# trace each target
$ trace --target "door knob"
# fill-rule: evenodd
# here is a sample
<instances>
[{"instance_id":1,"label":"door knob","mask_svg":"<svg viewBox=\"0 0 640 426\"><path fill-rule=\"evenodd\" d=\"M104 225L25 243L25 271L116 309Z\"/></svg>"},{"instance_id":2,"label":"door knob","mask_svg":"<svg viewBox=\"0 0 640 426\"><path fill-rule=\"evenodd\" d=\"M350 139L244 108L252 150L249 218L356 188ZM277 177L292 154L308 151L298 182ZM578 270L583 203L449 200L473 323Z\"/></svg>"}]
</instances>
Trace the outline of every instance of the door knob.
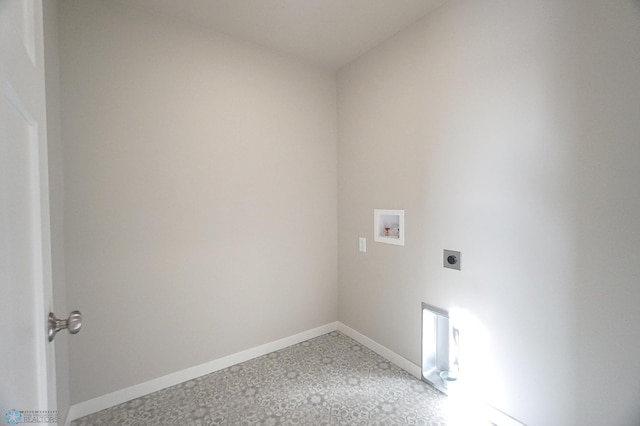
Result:
<instances>
[{"instance_id":1,"label":"door knob","mask_svg":"<svg viewBox=\"0 0 640 426\"><path fill-rule=\"evenodd\" d=\"M82 316L80 311L76 310L70 313L68 319L57 319L53 313L50 313L48 319L48 339L50 342L53 341L57 332L63 329L68 329L70 334L75 334L79 332L81 328L82 324Z\"/></svg>"}]
</instances>

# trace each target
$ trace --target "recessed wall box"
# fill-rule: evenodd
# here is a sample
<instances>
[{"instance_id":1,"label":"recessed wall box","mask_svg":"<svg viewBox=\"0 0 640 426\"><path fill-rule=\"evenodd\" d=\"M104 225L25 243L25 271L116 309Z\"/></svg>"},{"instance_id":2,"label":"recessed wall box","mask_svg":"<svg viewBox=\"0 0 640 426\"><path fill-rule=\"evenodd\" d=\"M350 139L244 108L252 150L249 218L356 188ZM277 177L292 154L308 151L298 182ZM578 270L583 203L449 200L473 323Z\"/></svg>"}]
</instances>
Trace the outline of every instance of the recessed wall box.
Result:
<instances>
[{"instance_id":1,"label":"recessed wall box","mask_svg":"<svg viewBox=\"0 0 640 426\"><path fill-rule=\"evenodd\" d=\"M440 308L422 302L422 379L447 395L457 379L459 370L458 351L458 330L451 326L448 312Z\"/></svg>"},{"instance_id":2,"label":"recessed wall box","mask_svg":"<svg viewBox=\"0 0 640 426\"><path fill-rule=\"evenodd\" d=\"M404 245L404 237L405 233L404 224L404 210L397 210L375 209L374 212L374 241L379 242L397 245Z\"/></svg>"}]
</instances>

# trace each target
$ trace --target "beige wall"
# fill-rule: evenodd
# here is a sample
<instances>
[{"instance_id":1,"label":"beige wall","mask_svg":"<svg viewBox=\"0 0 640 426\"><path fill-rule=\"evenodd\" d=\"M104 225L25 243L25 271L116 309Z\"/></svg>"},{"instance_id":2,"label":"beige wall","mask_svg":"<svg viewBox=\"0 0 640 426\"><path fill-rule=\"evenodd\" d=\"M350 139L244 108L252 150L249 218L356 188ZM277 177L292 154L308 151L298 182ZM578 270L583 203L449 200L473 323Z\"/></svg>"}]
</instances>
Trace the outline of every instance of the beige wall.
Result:
<instances>
[{"instance_id":1,"label":"beige wall","mask_svg":"<svg viewBox=\"0 0 640 426\"><path fill-rule=\"evenodd\" d=\"M574 126L572 140L577 184L572 211L574 245L573 316L576 382L574 388L577 403L576 424L609 424L632 425L640 424L640 362L640 308L640 221L640 48L640 0L620 0L613 2L590 0L571 9L575 23L567 36L574 47L567 55L572 64L572 109L563 117Z\"/></svg>"},{"instance_id":2,"label":"beige wall","mask_svg":"<svg viewBox=\"0 0 640 426\"><path fill-rule=\"evenodd\" d=\"M639 310L640 196L637 186L640 181L640 7L637 1L467 1L448 1L442 8L341 70L338 75L339 178L339 320L413 362L420 365L420 303L424 301L450 310L461 331L461 372L468 386L481 385L479 393L495 406L529 425L610 424L636 424L640 418ZM372 226L374 208L405 209L405 247L373 243ZM462 272L442 268L442 249L462 250ZM358 253L359 236L368 237L368 253Z\"/></svg>"},{"instance_id":3,"label":"beige wall","mask_svg":"<svg viewBox=\"0 0 640 426\"><path fill-rule=\"evenodd\" d=\"M337 320L337 171L335 74L302 64L285 56L196 27L125 7L111 1L69 0L60 4L60 48L65 186L65 255L69 307L82 310L85 319L82 332L70 340L71 402L77 403Z\"/></svg>"}]
</instances>

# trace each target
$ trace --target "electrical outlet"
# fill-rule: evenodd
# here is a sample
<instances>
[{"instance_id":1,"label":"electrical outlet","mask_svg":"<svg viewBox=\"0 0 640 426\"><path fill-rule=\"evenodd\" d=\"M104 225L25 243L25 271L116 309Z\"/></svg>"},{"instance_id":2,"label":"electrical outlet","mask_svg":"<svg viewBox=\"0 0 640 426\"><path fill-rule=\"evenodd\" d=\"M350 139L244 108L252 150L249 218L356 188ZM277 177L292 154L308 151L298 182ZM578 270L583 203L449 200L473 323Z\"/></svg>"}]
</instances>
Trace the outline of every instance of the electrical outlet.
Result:
<instances>
[{"instance_id":1,"label":"electrical outlet","mask_svg":"<svg viewBox=\"0 0 640 426\"><path fill-rule=\"evenodd\" d=\"M459 251L449 250L445 249L443 255L443 266L450 269L461 270L461 252Z\"/></svg>"}]
</instances>

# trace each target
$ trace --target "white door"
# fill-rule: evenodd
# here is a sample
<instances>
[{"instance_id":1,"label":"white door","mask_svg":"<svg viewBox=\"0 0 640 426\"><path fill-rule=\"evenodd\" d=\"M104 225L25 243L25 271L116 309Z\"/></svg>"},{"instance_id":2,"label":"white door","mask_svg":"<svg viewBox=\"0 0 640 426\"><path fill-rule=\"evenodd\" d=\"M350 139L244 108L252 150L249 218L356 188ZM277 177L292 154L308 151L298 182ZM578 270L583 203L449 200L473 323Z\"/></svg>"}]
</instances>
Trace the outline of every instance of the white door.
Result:
<instances>
[{"instance_id":1,"label":"white door","mask_svg":"<svg viewBox=\"0 0 640 426\"><path fill-rule=\"evenodd\" d=\"M51 258L49 220L48 180L44 78L43 33L42 0L0 0L0 290L0 326L2 330L0 348L0 423L7 424L32 420L34 415L45 417L47 411L51 410L50 423L56 411L54 347L47 339L47 316L52 306Z\"/></svg>"}]
</instances>

